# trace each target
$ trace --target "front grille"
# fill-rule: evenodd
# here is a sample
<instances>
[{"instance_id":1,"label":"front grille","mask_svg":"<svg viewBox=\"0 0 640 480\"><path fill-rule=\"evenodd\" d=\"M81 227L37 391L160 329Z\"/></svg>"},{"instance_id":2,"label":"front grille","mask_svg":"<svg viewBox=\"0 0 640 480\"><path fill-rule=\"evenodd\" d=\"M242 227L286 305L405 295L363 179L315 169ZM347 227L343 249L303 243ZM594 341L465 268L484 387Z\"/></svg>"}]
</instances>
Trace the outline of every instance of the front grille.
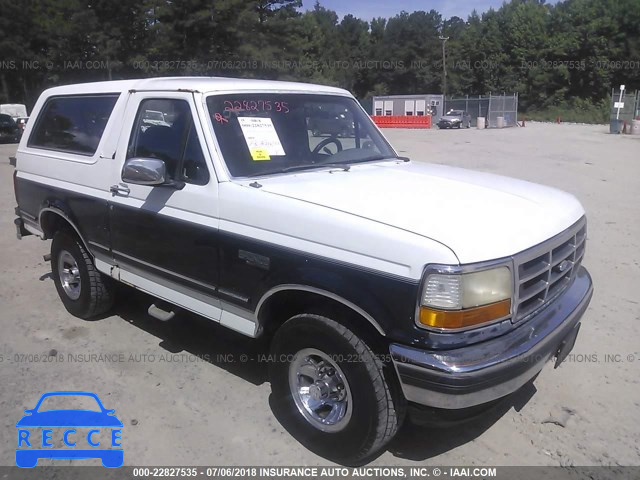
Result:
<instances>
[{"instance_id":1,"label":"front grille","mask_svg":"<svg viewBox=\"0 0 640 480\"><path fill-rule=\"evenodd\" d=\"M561 234L537 246L514 257L515 261L516 281L516 306L513 319L514 323L522 321L533 315L559 295L569 284L577 272L585 251L586 229L586 220L583 216L578 222Z\"/></svg>"}]
</instances>

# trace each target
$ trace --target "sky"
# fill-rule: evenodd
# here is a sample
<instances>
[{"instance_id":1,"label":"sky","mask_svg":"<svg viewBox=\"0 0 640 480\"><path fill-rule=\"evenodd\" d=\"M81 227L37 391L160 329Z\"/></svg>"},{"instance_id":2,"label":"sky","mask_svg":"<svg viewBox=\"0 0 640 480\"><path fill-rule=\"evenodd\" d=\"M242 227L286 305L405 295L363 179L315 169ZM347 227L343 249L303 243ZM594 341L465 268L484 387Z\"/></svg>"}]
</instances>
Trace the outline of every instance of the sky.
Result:
<instances>
[{"instance_id":1,"label":"sky","mask_svg":"<svg viewBox=\"0 0 640 480\"><path fill-rule=\"evenodd\" d=\"M491 8L497 9L502 5L504 0L320 0L320 4L326 8L336 11L340 17L350 13L356 17L369 21L374 17L392 17L404 10L410 13L419 10L428 11L432 9L436 10L445 18L456 16L466 20L468 16L475 8L479 14ZM312 9L316 0L303 0L303 10ZM557 0L548 0L547 3L556 3Z\"/></svg>"}]
</instances>

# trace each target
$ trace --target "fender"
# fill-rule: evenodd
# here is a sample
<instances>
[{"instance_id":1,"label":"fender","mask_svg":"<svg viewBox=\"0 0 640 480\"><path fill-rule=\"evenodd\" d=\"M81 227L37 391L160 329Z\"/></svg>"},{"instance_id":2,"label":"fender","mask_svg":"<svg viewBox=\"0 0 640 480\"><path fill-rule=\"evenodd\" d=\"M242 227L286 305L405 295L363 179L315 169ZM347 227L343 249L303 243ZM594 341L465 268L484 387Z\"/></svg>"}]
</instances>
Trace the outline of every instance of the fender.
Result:
<instances>
[{"instance_id":1,"label":"fender","mask_svg":"<svg viewBox=\"0 0 640 480\"><path fill-rule=\"evenodd\" d=\"M413 326L413 318L419 283L412 280L361 266L307 254L292 249L269 245L255 246L255 242L247 241L244 237L240 237L226 247L234 258L236 249L246 249L264 256L269 259L269 271L265 274L265 268L256 266L254 270L244 270L247 278L238 291L246 296L247 300L245 304L235 301L231 301L251 315L254 321L261 318L264 314L270 298L287 290L312 293L343 305L366 320L382 335L395 338L406 325ZM239 287L241 282L236 276L234 286ZM223 271L222 282L225 277Z\"/></svg>"},{"instance_id":2,"label":"fender","mask_svg":"<svg viewBox=\"0 0 640 480\"><path fill-rule=\"evenodd\" d=\"M75 222L71 219L71 215L66 213L61 207L58 201L56 206L51 202L47 201L44 206L40 211L38 215L38 222L43 233L43 240L50 238L42 224L43 218L43 214L46 212L50 212L59 216L74 229L84 246L86 251L93 257L91 250L88 244L81 233Z\"/></svg>"},{"instance_id":3,"label":"fender","mask_svg":"<svg viewBox=\"0 0 640 480\"><path fill-rule=\"evenodd\" d=\"M261 308L268 299L275 294L282 291L303 291L317 294L338 302L349 308L367 320L381 335L385 336L386 334L378 322L369 314L355 304L331 292L319 288L296 284L283 284L272 288L264 294L258 302L255 315L255 318L259 318Z\"/></svg>"},{"instance_id":4,"label":"fender","mask_svg":"<svg viewBox=\"0 0 640 480\"><path fill-rule=\"evenodd\" d=\"M70 208L65 201L62 200L58 197L50 194L55 192L49 192L50 196L45 197L42 201L38 215L40 221L42 217L42 214L46 211L51 211L60 215L66 220L74 225L78 223L75 216Z\"/></svg>"}]
</instances>

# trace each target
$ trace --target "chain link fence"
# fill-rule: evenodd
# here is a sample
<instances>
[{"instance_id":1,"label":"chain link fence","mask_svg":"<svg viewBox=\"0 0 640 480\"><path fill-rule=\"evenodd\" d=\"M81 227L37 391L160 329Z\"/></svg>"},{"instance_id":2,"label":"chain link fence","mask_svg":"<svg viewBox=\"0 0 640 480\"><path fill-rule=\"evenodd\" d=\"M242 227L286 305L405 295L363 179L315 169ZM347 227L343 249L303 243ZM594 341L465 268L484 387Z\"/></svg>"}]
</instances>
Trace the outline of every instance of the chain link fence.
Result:
<instances>
[{"instance_id":1,"label":"chain link fence","mask_svg":"<svg viewBox=\"0 0 640 480\"><path fill-rule=\"evenodd\" d=\"M489 128L502 127L500 126L511 127L517 126L518 100L518 96L516 93L509 95L504 94L499 96L494 95L490 95L490 98L488 120ZM502 126L501 123L500 118L502 118Z\"/></svg>"},{"instance_id":2,"label":"chain link fence","mask_svg":"<svg viewBox=\"0 0 640 480\"><path fill-rule=\"evenodd\" d=\"M469 96L462 98L447 98L446 101L445 108L446 112L453 110L462 110L467 112L471 118L471 126L474 127L477 125L477 118L482 117L487 118L489 110L490 99L489 96L484 96L470 97Z\"/></svg>"},{"instance_id":3,"label":"chain link fence","mask_svg":"<svg viewBox=\"0 0 640 480\"><path fill-rule=\"evenodd\" d=\"M471 117L471 126L477 126L477 118L480 117L484 118L489 128L496 128L501 126L508 127L512 127L517 125L518 104L518 93L508 94L501 95L495 95L491 94L484 96L470 96L454 98L447 98L445 107L446 111L455 110L465 110ZM502 118L501 122L498 118Z\"/></svg>"}]
</instances>

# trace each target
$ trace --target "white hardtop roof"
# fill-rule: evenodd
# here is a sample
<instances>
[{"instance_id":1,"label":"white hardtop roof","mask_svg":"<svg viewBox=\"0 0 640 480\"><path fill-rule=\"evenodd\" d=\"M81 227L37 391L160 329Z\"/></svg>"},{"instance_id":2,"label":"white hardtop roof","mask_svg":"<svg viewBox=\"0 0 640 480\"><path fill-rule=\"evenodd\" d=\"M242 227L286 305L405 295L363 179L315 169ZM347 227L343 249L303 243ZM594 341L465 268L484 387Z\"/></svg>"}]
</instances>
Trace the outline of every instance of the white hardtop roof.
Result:
<instances>
[{"instance_id":1,"label":"white hardtop roof","mask_svg":"<svg viewBox=\"0 0 640 480\"><path fill-rule=\"evenodd\" d=\"M118 93L132 90L141 91L176 91L180 90L195 91L204 93L222 91L285 91L350 95L347 90L334 87L303 83L266 80L229 78L223 77L188 77L162 77L128 80L121 80L89 83L68 85L50 88L45 93L49 95L105 93Z\"/></svg>"}]
</instances>

